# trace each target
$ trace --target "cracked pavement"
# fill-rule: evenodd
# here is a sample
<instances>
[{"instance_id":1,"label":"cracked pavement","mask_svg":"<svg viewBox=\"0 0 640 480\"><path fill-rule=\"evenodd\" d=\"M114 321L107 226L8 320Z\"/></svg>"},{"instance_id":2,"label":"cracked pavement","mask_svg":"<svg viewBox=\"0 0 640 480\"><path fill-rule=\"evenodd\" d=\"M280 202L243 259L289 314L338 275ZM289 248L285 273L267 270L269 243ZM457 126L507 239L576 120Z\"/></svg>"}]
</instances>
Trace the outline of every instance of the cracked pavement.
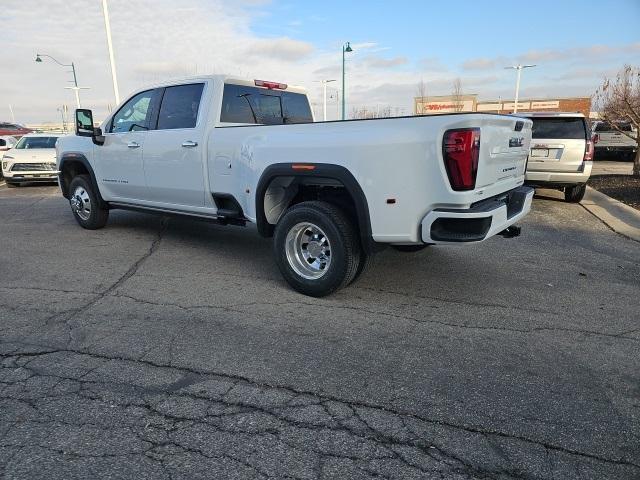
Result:
<instances>
[{"instance_id":1,"label":"cracked pavement","mask_svg":"<svg viewBox=\"0 0 640 480\"><path fill-rule=\"evenodd\" d=\"M615 234L581 207L556 201L554 194L537 198L518 239L494 238L478 246L432 247L416 255L387 250L379 255L372 269L357 283L327 299L311 299L291 291L280 277L271 255L271 241L260 238L252 228L223 227L195 221L114 211L105 230L86 231L77 226L56 187L0 188L0 450L0 479L136 478L417 479L640 479L640 244Z\"/></svg>"}]
</instances>

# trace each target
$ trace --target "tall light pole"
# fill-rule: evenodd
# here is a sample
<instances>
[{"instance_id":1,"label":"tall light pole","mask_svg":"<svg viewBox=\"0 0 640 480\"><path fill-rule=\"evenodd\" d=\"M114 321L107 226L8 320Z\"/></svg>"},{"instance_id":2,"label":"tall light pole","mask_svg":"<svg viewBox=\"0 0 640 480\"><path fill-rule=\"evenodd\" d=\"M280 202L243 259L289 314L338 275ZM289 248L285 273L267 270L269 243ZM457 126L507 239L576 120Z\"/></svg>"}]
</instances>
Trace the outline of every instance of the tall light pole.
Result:
<instances>
[{"instance_id":1,"label":"tall light pole","mask_svg":"<svg viewBox=\"0 0 640 480\"><path fill-rule=\"evenodd\" d=\"M337 80L333 79L328 79L330 80L320 80L323 85L323 121L327 121L327 84L331 82L335 82Z\"/></svg>"},{"instance_id":2,"label":"tall light pole","mask_svg":"<svg viewBox=\"0 0 640 480\"><path fill-rule=\"evenodd\" d=\"M114 57L110 25L109 15L108 11L107 0L102 0L103 13L105 25L110 62L115 102L117 106L120 102L119 91L117 79L115 62Z\"/></svg>"},{"instance_id":3,"label":"tall light pole","mask_svg":"<svg viewBox=\"0 0 640 480\"><path fill-rule=\"evenodd\" d=\"M350 45L350 42L346 42L342 48L342 114L341 116L342 120L345 120L345 107L346 109L345 102L346 97L345 84L345 54L353 51Z\"/></svg>"},{"instance_id":4,"label":"tall light pole","mask_svg":"<svg viewBox=\"0 0 640 480\"><path fill-rule=\"evenodd\" d=\"M519 91L520 87L521 73L524 68L531 68L536 66L535 64L533 65L519 65L507 67L503 67L506 69L513 69L517 70L516 86L515 90L515 94L514 109L513 113L517 113L518 109Z\"/></svg>"},{"instance_id":5,"label":"tall light pole","mask_svg":"<svg viewBox=\"0 0 640 480\"><path fill-rule=\"evenodd\" d=\"M76 101L77 108L81 108L81 106L79 94L79 90L83 89L87 89L89 87L79 87L77 81L76 70L73 62L70 64L64 64L60 62L50 55L42 54L37 53L35 60L35 62L39 63L43 62L42 57L46 57L52 60L59 65L65 67L71 67L71 72L73 75L73 79L74 87L64 87L68 89L74 90Z\"/></svg>"}]
</instances>

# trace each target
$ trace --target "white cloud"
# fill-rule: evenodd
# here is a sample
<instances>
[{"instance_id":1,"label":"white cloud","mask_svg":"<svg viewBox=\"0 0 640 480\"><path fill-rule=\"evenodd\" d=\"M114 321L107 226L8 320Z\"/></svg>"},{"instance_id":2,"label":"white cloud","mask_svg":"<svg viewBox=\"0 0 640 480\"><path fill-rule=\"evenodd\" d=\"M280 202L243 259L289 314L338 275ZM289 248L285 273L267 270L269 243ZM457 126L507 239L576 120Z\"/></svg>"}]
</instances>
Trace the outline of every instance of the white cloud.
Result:
<instances>
[{"instance_id":1,"label":"white cloud","mask_svg":"<svg viewBox=\"0 0 640 480\"><path fill-rule=\"evenodd\" d=\"M284 37L269 39L260 39L256 40L249 45L243 54L247 57L257 57L275 59L285 61L297 61L309 56L314 50L313 46L308 43Z\"/></svg>"},{"instance_id":2,"label":"white cloud","mask_svg":"<svg viewBox=\"0 0 640 480\"><path fill-rule=\"evenodd\" d=\"M400 56L392 58L384 58L376 56L367 56L362 61L366 67L377 69L384 69L391 68L407 64L408 60L405 56Z\"/></svg>"}]
</instances>

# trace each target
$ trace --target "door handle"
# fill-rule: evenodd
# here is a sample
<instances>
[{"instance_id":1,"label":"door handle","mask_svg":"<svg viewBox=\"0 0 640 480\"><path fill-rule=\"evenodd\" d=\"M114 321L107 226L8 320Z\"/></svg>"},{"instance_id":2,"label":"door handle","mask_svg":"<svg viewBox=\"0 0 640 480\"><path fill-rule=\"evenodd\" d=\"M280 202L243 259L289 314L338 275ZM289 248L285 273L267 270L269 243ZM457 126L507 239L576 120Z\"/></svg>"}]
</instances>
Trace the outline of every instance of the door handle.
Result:
<instances>
[{"instance_id":1,"label":"door handle","mask_svg":"<svg viewBox=\"0 0 640 480\"><path fill-rule=\"evenodd\" d=\"M138 148L141 146L136 142L131 142L127 144L128 149L129 148Z\"/></svg>"},{"instance_id":2,"label":"door handle","mask_svg":"<svg viewBox=\"0 0 640 480\"><path fill-rule=\"evenodd\" d=\"M198 143L193 141L186 141L182 143L182 147L190 148L198 146Z\"/></svg>"}]
</instances>

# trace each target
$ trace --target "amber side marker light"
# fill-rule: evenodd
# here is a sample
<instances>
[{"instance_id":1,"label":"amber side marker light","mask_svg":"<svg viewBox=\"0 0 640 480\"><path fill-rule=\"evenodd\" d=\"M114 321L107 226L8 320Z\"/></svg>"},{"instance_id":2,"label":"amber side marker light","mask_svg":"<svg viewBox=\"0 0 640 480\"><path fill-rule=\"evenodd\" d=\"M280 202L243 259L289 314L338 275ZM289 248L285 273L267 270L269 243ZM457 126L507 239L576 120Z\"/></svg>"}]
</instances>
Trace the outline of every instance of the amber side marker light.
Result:
<instances>
[{"instance_id":1,"label":"amber side marker light","mask_svg":"<svg viewBox=\"0 0 640 480\"><path fill-rule=\"evenodd\" d=\"M295 164L291 166L293 170L306 170L310 171L315 169L316 167L313 165Z\"/></svg>"}]
</instances>

